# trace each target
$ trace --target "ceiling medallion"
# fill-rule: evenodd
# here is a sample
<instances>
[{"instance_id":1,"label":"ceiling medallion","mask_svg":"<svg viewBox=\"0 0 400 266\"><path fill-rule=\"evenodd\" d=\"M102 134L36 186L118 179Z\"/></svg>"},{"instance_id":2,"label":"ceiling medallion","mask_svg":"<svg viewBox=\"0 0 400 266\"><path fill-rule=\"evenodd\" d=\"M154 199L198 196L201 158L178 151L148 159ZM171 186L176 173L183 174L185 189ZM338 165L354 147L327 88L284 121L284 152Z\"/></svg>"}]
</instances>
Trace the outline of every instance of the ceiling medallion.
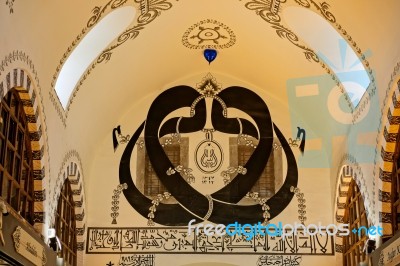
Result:
<instances>
[{"instance_id":1,"label":"ceiling medallion","mask_svg":"<svg viewBox=\"0 0 400 266\"><path fill-rule=\"evenodd\" d=\"M231 29L222 23L212 19L207 19L199 22L187 29L182 38L183 45L190 49L208 49L206 48L221 49L228 48L235 44L236 40L236 36Z\"/></svg>"}]
</instances>

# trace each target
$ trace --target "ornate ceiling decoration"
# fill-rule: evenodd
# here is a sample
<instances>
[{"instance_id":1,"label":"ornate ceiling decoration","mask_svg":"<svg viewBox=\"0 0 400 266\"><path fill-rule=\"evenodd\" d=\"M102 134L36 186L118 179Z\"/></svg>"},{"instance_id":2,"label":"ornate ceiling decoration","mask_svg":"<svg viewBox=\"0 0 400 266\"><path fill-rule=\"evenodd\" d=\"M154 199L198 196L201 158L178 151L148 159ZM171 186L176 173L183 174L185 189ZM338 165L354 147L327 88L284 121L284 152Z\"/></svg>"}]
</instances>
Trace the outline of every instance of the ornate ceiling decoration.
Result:
<instances>
[{"instance_id":1,"label":"ornate ceiling decoration","mask_svg":"<svg viewBox=\"0 0 400 266\"><path fill-rule=\"evenodd\" d=\"M117 8L121 7L127 4L127 0L111 0L103 6L95 6L92 11L92 15L89 19L86 26L81 31L64 54L53 76L51 84L53 90L50 91L50 97L56 109L60 113L64 113L65 118L67 117L70 106L80 87L98 64L100 63L109 61L114 50L115 49L123 44L128 40L134 40L145 27L147 25L161 15L161 12L172 8L172 4L167 0L134 0L135 3L139 4L140 14L133 26L127 29L117 37L115 42L102 52L85 72L76 86L72 94L65 112L63 112L63 109L54 89L56 81L62 67L66 60L80 41L97 23L106 14Z\"/></svg>"},{"instance_id":2,"label":"ornate ceiling decoration","mask_svg":"<svg viewBox=\"0 0 400 266\"><path fill-rule=\"evenodd\" d=\"M236 37L232 30L229 27L218 21L213 19L207 19L199 22L193 25L187 29L182 38L182 44L186 47L190 49L207 49L205 48L221 49L228 48L234 45L236 41Z\"/></svg>"},{"instance_id":3,"label":"ornate ceiling decoration","mask_svg":"<svg viewBox=\"0 0 400 266\"><path fill-rule=\"evenodd\" d=\"M339 79L333 70L309 47L286 25L282 21L280 13L285 6L289 4L284 0L252 0L245 3L246 8L253 11L276 30L277 35L282 39L286 39L299 48L303 50L306 58L311 61L319 63L322 67L332 78L340 90L347 102L349 107L352 111L353 117L352 119L353 125L361 115L364 110L368 110L368 103L373 95L375 95L376 89L375 78L365 55L355 41L337 20L331 11L329 11L329 4L325 2L319 4L312 0L295 0L296 4L320 14L345 38L359 57L365 68L370 79L371 83L367 91L368 92L361 100L356 110L352 105L351 101Z\"/></svg>"}]
</instances>

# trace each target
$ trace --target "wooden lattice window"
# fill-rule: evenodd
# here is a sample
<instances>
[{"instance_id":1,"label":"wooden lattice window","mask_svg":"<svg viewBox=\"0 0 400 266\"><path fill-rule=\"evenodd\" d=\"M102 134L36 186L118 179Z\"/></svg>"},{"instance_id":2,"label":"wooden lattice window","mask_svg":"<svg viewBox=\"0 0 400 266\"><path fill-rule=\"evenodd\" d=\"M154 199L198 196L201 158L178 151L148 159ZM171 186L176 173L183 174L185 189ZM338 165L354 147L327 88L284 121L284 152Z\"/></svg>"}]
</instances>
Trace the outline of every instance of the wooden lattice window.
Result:
<instances>
[{"instance_id":1,"label":"wooden lattice window","mask_svg":"<svg viewBox=\"0 0 400 266\"><path fill-rule=\"evenodd\" d=\"M269 159L261 175L257 181L254 185L251 190L253 192L258 192L260 197L268 198L272 197L275 193L275 189L274 166L274 154L275 153L271 152ZM253 147L246 145L238 145L238 165L243 166L245 165L254 151Z\"/></svg>"},{"instance_id":2,"label":"wooden lattice window","mask_svg":"<svg viewBox=\"0 0 400 266\"><path fill-rule=\"evenodd\" d=\"M393 235L394 235L396 231L400 230L400 167L400 150L399 139L396 144L396 149L394 157L393 165L392 178L392 198L390 199L384 198L382 199L386 201L391 200L392 204L392 221Z\"/></svg>"},{"instance_id":3,"label":"wooden lattice window","mask_svg":"<svg viewBox=\"0 0 400 266\"><path fill-rule=\"evenodd\" d=\"M73 191L72 191L70 182L67 178L63 186L59 197L57 210L56 217L56 234L61 244L61 250L58 256L64 258L64 261L71 265L75 266L77 263L77 250L76 229L75 208L75 204L73 198Z\"/></svg>"},{"instance_id":4,"label":"wooden lattice window","mask_svg":"<svg viewBox=\"0 0 400 266\"><path fill-rule=\"evenodd\" d=\"M12 88L2 100L0 104L0 194L3 199L8 203L24 218L33 225L33 216L34 194L33 181L34 179L30 135L28 129L28 122L23 108L23 104L16 90Z\"/></svg>"},{"instance_id":5,"label":"wooden lattice window","mask_svg":"<svg viewBox=\"0 0 400 266\"><path fill-rule=\"evenodd\" d=\"M355 181L353 179L350 184L346 202L344 221L345 224L349 224L349 228L350 232L349 235L343 237L344 245L344 266L355 266L362 262L366 260L366 255L363 251L364 246L368 236L365 231L367 230L362 230L358 233L353 233L352 230L356 228L357 232L359 228L363 226L368 228L368 223L365 209L362 195Z\"/></svg>"},{"instance_id":6,"label":"wooden lattice window","mask_svg":"<svg viewBox=\"0 0 400 266\"><path fill-rule=\"evenodd\" d=\"M145 159L145 173L144 194L147 196L153 197L163 193L167 191L165 187L161 182L154 170L146 152ZM164 151L173 165L176 166L180 165L180 144L173 144L164 146Z\"/></svg>"}]
</instances>

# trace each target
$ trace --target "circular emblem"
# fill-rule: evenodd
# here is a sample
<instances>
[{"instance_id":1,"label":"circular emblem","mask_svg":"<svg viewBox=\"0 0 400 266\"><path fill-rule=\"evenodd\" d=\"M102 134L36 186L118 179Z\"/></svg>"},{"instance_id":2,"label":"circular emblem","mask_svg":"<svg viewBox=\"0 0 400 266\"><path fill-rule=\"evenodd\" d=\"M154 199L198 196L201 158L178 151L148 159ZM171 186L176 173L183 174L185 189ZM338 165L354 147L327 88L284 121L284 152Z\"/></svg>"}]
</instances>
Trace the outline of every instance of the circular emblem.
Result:
<instances>
[{"instance_id":1,"label":"circular emblem","mask_svg":"<svg viewBox=\"0 0 400 266\"><path fill-rule=\"evenodd\" d=\"M223 160L223 154L221 146L216 142L212 140L204 140L200 142L195 151L195 161L197 166L203 173L210 174L214 173L221 167Z\"/></svg>"},{"instance_id":2,"label":"circular emblem","mask_svg":"<svg viewBox=\"0 0 400 266\"><path fill-rule=\"evenodd\" d=\"M199 22L193 25L188 29L187 29L182 38L183 45L190 49L207 49L205 48L221 49L228 48L235 44L236 40L236 36L230 28L222 23L212 19L207 19Z\"/></svg>"}]
</instances>

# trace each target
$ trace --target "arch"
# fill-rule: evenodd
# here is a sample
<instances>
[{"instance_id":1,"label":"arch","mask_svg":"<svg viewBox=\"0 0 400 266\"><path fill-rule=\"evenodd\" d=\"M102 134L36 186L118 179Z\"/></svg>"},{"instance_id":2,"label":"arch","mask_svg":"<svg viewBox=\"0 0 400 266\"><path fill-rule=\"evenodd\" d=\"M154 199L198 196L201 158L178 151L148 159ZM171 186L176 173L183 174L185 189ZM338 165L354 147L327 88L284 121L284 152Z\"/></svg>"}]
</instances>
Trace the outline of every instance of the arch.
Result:
<instances>
[{"instance_id":1,"label":"arch","mask_svg":"<svg viewBox=\"0 0 400 266\"><path fill-rule=\"evenodd\" d=\"M129 40L135 39L146 26L160 16L162 11L164 12L172 8L172 3L164 0L161 4L157 1L140 1L140 15L137 9L135 15L136 21L133 26L125 30L105 49L101 53L84 72L80 77L73 90L68 101L65 109L57 95L55 88L55 83L60 73L62 66L74 49L84 35L97 24L99 20L113 12L113 10L124 6L127 2L127 0L120 1L114 0L110 0L107 4L94 8L92 12L93 14L89 19L86 25L77 36L64 54L60 60L60 64L56 67L56 72L53 76L51 84L52 88L49 93L50 98L55 108L64 124L67 117L70 107L80 88L95 67L100 63L109 61L114 50Z\"/></svg>"},{"instance_id":2,"label":"arch","mask_svg":"<svg viewBox=\"0 0 400 266\"><path fill-rule=\"evenodd\" d=\"M41 111L39 106L38 95L33 85L33 81L27 71L19 68L14 68L5 75L5 79L0 80L0 101L13 88L16 90L22 102L28 123L29 132L31 141L31 146L33 161L34 187L34 228L38 231L42 233L44 228L45 218L45 203L46 197L45 180L46 174L45 167L47 160L45 160L45 138L42 137L44 124L40 117Z\"/></svg>"},{"instance_id":3,"label":"arch","mask_svg":"<svg viewBox=\"0 0 400 266\"><path fill-rule=\"evenodd\" d=\"M76 223L75 206L72 187L70 182L68 178L66 178L57 201L57 209L56 213L55 226L54 226L57 238L59 238L55 241L62 245L59 246L57 251L58 257L63 259L65 264L76 266L77 264L77 244Z\"/></svg>"},{"instance_id":4,"label":"arch","mask_svg":"<svg viewBox=\"0 0 400 266\"><path fill-rule=\"evenodd\" d=\"M297 35L301 37L317 54L319 58L323 60L332 70L336 75L343 86L354 108L358 105L362 97L367 90L371 81L363 65L361 60L353 50L351 46L329 22L317 13L308 9L302 7L288 6L283 11L283 16L290 28L295 31ZM324 39L317 36L316 32L324 32ZM296 23L301 20L303 23Z\"/></svg>"},{"instance_id":5,"label":"arch","mask_svg":"<svg viewBox=\"0 0 400 266\"><path fill-rule=\"evenodd\" d=\"M132 23L136 14L136 9L131 6L125 6L112 11L99 21L85 36L78 44L64 63L57 78L54 89L65 111L70 101L71 95L80 79L82 74L86 72L90 65L113 41L117 37Z\"/></svg>"},{"instance_id":6,"label":"arch","mask_svg":"<svg viewBox=\"0 0 400 266\"><path fill-rule=\"evenodd\" d=\"M268 1L264 4L260 5L258 1L253 0L244 4L247 9L252 10L266 22L269 23L279 37L285 39L302 50L307 60L319 63L336 84L343 95L347 103L352 115L352 123L354 124L361 120L364 112L369 110L369 103L375 94L377 89L374 76L370 64L366 58L368 53L363 53L353 37L348 32L337 20L326 2L318 3L312 0L296 0L294 4L290 1ZM366 91L359 102L357 108L354 108L350 98L347 94L341 80L331 66L325 62L321 56L312 48L307 46L305 42L301 40L296 33L291 30L286 22L281 18L283 11L288 7L298 7L307 9L319 15L327 21L338 34L343 37L342 48L344 42L352 45L348 51L353 50L366 71L370 82ZM353 91L359 91L359 86L354 87L354 84L350 84ZM366 81L365 75L361 80ZM300 21L304 21L301 17Z\"/></svg>"},{"instance_id":7,"label":"arch","mask_svg":"<svg viewBox=\"0 0 400 266\"><path fill-rule=\"evenodd\" d=\"M371 215L368 211L365 195L361 189L363 184L361 181L362 178L356 173L356 169L349 165L343 165L340 170L338 180L336 196L335 211L336 225L340 225L345 224L346 206L352 182L354 180L355 184L360 190L365 209L365 216L367 220L368 226L371 224ZM344 258L345 248L344 237L342 236L336 235L335 247L336 253L336 260L339 262L343 262Z\"/></svg>"},{"instance_id":8,"label":"arch","mask_svg":"<svg viewBox=\"0 0 400 266\"><path fill-rule=\"evenodd\" d=\"M345 209L347 196L354 171L349 165L344 165L341 170L339 177L338 184L338 189L336 193L336 211L335 216L337 224L344 224ZM337 255L342 259L343 257L344 244L343 243L343 237L336 235L336 242L335 247Z\"/></svg>"},{"instance_id":9,"label":"arch","mask_svg":"<svg viewBox=\"0 0 400 266\"><path fill-rule=\"evenodd\" d=\"M50 223L53 227L55 223L55 213L57 209L57 204L63 184L67 178L70 182L75 206L76 230L77 238L77 265L83 265L83 261L85 241L84 235L86 230L85 203L85 198L83 176L81 160L77 151L71 149L65 156L56 181L54 187L54 191L51 197L51 204L49 209Z\"/></svg>"},{"instance_id":10,"label":"arch","mask_svg":"<svg viewBox=\"0 0 400 266\"><path fill-rule=\"evenodd\" d=\"M393 161L396 147L396 143L399 137L400 123L400 78L398 74L399 67L397 66L394 73L395 79L393 75L387 92L387 96L384 108L382 109L383 119L381 126L381 131L379 136L380 140L380 145L377 145L377 150L380 154L378 179L377 183L380 208L379 213L379 221L383 229L383 238L393 236L392 217L392 181Z\"/></svg>"}]
</instances>

